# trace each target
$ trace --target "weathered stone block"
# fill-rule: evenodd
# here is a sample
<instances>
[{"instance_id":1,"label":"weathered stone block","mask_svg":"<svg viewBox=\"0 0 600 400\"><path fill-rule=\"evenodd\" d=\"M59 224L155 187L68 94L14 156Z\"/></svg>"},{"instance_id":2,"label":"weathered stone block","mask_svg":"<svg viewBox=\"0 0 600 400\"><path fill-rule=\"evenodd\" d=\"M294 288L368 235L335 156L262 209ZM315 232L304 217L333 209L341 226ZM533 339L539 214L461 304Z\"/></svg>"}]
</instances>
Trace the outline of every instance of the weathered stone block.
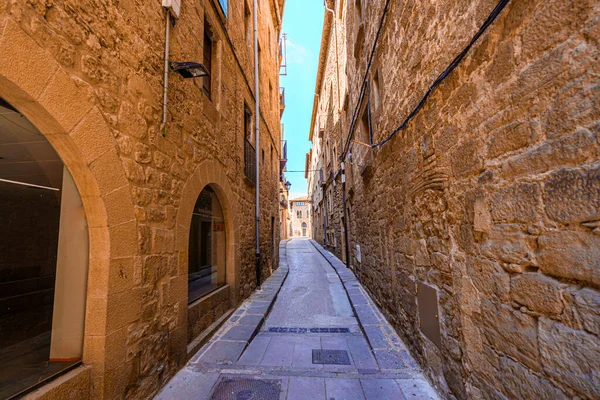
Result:
<instances>
[{"instance_id":1,"label":"weathered stone block","mask_svg":"<svg viewBox=\"0 0 600 400\"><path fill-rule=\"evenodd\" d=\"M540 269L547 274L559 277L578 280L595 284L600 284L600 237L591 233L576 231L563 231L561 232L551 232L541 235L538 239L539 250L538 257Z\"/></svg>"},{"instance_id":2,"label":"weathered stone block","mask_svg":"<svg viewBox=\"0 0 600 400\"><path fill-rule=\"evenodd\" d=\"M496 158L504 154L527 146L530 142L532 138L532 134L529 124L525 122L513 122L498 129L492 133L488 150L488 157L492 158Z\"/></svg>"},{"instance_id":3,"label":"weathered stone block","mask_svg":"<svg viewBox=\"0 0 600 400\"><path fill-rule=\"evenodd\" d=\"M467 258L467 272L476 288L487 296L497 296L498 299L507 300L510 289L510 275L497 263L488 260L482 259Z\"/></svg>"},{"instance_id":4,"label":"weathered stone block","mask_svg":"<svg viewBox=\"0 0 600 400\"><path fill-rule=\"evenodd\" d=\"M516 302L524 305L531 310L542 313L554 315L560 314L564 308L564 304L560 289L565 286L559 282L551 278L539 273L526 273L521 275L513 277L510 282L511 299Z\"/></svg>"},{"instance_id":5,"label":"weathered stone block","mask_svg":"<svg viewBox=\"0 0 600 400\"><path fill-rule=\"evenodd\" d=\"M570 135L551 142L545 143L527 152L507 160L502 165L502 175L507 179L521 176L545 172L554 168L569 165L573 165L582 162L592 154L596 145L596 136L586 129L579 129Z\"/></svg>"},{"instance_id":6,"label":"weathered stone block","mask_svg":"<svg viewBox=\"0 0 600 400\"><path fill-rule=\"evenodd\" d=\"M546 318L540 318L539 329L539 340L540 350L544 371L553 378L565 384L574 388L581 393L592 398L597 396L600 385L600 370L598 366L600 362L600 348L597 337L585 332L572 329L562 324Z\"/></svg>"},{"instance_id":7,"label":"weathered stone block","mask_svg":"<svg viewBox=\"0 0 600 400\"><path fill-rule=\"evenodd\" d=\"M587 171L581 169L573 170L567 170L563 169L552 174L549 179L545 184L544 191L544 200L547 215L554 220L565 224L581 222L600 218L600 166Z\"/></svg>"},{"instance_id":8,"label":"weathered stone block","mask_svg":"<svg viewBox=\"0 0 600 400\"><path fill-rule=\"evenodd\" d=\"M503 391L508 394L510 398L517 399L526 399L530 398L541 399L569 399L564 393L558 389L548 380L543 378L539 374L531 372L529 369L507 357L500 358L501 378L498 382L501 382L504 390Z\"/></svg>"},{"instance_id":9,"label":"weathered stone block","mask_svg":"<svg viewBox=\"0 0 600 400\"><path fill-rule=\"evenodd\" d=\"M474 228L475 232L488 232L491 230L492 220L491 214L486 200L483 196L479 196L475 201L474 206Z\"/></svg>"},{"instance_id":10,"label":"weathered stone block","mask_svg":"<svg viewBox=\"0 0 600 400\"><path fill-rule=\"evenodd\" d=\"M458 147L458 148L451 157L452 166L452 170L455 176L459 178L474 174L480 171L483 165L483 161L478 154L479 143L475 140L471 140Z\"/></svg>"},{"instance_id":11,"label":"weathered stone block","mask_svg":"<svg viewBox=\"0 0 600 400\"><path fill-rule=\"evenodd\" d=\"M542 215L541 192L539 185L535 183L525 183L518 183L497 191L491 197L491 214L494 221L502 223L507 222L533 223L540 220Z\"/></svg>"},{"instance_id":12,"label":"weathered stone block","mask_svg":"<svg viewBox=\"0 0 600 400\"><path fill-rule=\"evenodd\" d=\"M523 233L516 231L509 227L505 230L502 226L502 230L496 229L492 230L484 244L482 245L482 249L485 255L505 263L514 264L518 266L522 269L527 266L536 264L535 256L530 250L527 242L527 238Z\"/></svg>"},{"instance_id":13,"label":"weathered stone block","mask_svg":"<svg viewBox=\"0 0 600 400\"><path fill-rule=\"evenodd\" d=\"M585 288L575 293L575 301L577 310L583 322L585 329L600 336L600 291L590 288Z\"/></svg>"},{"instance_id":14,"label":"weathered stone block","mask_svg":"<svg viewBox=\"0 0 600 400\"><path fill-rule=\"evenodd\" d=\"M510 307L502 304L496 304L484 299L482 302L482 319L484 324L483 329L490 345L494 348L516 359L525 364L530 368L539 371L541 368L539 361L539 355L537 335L537 320L530 316L514 310Z\"/></svg>"}]
</instances>

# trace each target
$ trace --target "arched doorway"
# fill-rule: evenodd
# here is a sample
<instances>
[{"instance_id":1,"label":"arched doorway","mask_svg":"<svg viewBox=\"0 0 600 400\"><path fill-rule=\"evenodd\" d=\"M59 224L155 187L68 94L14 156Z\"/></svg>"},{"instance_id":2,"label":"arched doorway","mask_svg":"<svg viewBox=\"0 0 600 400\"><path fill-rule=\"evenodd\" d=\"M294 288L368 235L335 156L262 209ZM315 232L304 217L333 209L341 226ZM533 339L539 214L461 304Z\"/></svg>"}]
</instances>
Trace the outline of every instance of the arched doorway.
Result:
<instances>
[{"instance_id":1,"label":"arched doorway","mask_svg":"<svg viewBox=\"0 0 600 400\"><path fill-rule=\"evenodd\" d=\"M87 225L81 199L72 177L53 147L35 126L12 105L0 97L0 364L3 370L0 374L0 398L10 397L27 390L78 364L82 357L89 249Z\"/></svg>"},{"instance_id":2,"label":"arched doorway","mask_svg":"<svg viewBox=\"0 0 600 400\"><path fill-rule=\"evenodd\" d=\"M307 223L305 222L303 222L301 226L302 228L302 236L305 237L307 236Z\"/></svg>"},{"instance_id":3,"label":"arched doorway","mask_svg":"<svg viewBox=\"0 0 600 400\"><path fill-rule=\"evenodd\" d=\"M188 255L188 302L191 303L218 289L226 284L226 231L223 210L217 195L209 184L201 192L194 207L190 228Z\"/></svg>"}]
</instances>

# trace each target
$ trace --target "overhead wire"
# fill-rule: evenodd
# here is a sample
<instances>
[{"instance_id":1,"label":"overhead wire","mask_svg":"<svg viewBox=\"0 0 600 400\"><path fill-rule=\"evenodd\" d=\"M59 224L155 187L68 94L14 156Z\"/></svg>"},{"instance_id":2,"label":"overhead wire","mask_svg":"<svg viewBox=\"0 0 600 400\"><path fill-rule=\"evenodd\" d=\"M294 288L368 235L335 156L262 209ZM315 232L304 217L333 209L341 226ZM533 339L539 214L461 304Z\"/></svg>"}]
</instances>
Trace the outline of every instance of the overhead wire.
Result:
<instances>
[{"instance_id":1,"label":"overhead wire","mask_svg":"<svg viewBox=\"0 0 600 400\"><path fill-rule=\"evenodd\" d=\"M423 107L431 94L457 67L480 37L484 34L487 29L497 18L509 2L511 0L500 0L474 36L472 38L467 45L452 61L439 76L435 79L417 105L409 114L398 127L393 130L386 138L376 143L371 144L372 148L379 147L388 142L407 126L410 121L414 118ZM341 155L341 159L344 160L351 144L354 135L357 115L363 102L364 96L364 92L368 82L368 77L377 45L389 7L390 0L387 0L378 28L373 45L357 103L353 113L350 129L347 140Z\"/></svg>"},{"instance_id":2,"label":"overhead wire","mask_svg":"<svg viewBox=\"0 0 600 400\"><path fill-rule=\"evenodd\" d=\"M475 43L483 34L494 21L505 7L510 0L500 0L486 20L468 44L453 60L429 87L425 94L417 105L405 119L395 130L391 132L389 136L379 142L372 144L372 147L378 147L383 145L389 141L407 126L410 121L415 117L422 108L431 94L454 70L464 58Z\"/></svg>"},{"instance_id":3,"label":"overhead wire","mask_svg":"<svg viewBox=\"0 0 600 400\"><path fill-rule=\"evenodd\" d=\"M348 138L345 144L340 157L343 161L352 142L352 138L354 135L357 119L364 97L368 81L368 77L378 42L389 8L391 0L386 0L375 38L368 61L367 66L359 94L359 97L355 108L353 114L350 126Z\"/></svg>"}]
</instances>

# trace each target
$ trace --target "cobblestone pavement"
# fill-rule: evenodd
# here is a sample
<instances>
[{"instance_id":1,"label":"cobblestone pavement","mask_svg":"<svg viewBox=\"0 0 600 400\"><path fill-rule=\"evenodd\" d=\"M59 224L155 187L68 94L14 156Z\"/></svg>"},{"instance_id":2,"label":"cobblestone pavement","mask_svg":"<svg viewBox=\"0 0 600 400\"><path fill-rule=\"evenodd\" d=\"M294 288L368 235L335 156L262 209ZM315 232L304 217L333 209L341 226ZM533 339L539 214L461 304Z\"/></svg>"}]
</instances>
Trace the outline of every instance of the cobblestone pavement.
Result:
<instances>
[{"instance_id":1,"label":"cobblestone pavement","mask_svg":"<svg viewBox=\"0 0 600 400\"><path fill-rule=\"evenodd\" d=\"M320 400L389 399L438 399L437 394L425 378L401 341L351 272L338 259L315 242L305 239L295 239L281 245L280 268L232 316L215 335L165 387L156 398L161 400L188 399Z\"/></svg>"}]
</instances>

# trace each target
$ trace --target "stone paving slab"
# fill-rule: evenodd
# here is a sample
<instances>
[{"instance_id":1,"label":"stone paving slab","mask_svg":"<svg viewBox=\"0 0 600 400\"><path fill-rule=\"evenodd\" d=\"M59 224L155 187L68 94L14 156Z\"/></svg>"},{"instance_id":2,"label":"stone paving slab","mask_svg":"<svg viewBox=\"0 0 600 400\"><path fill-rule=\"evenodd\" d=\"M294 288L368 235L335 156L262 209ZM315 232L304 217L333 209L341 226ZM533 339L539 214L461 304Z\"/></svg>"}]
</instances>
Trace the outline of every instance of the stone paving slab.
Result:
<instances>
[{"instance_id":1,"label":"stone paving slab","mask_svg":"<svg viewBox=\"0 0 600 400\"><path fill-rule=\"evenodd\" d=\"M327 251L319 244L311 239L311 244L321 253L339 275L344 286L353 309L362 327L378 365L381 370L400 370L411 369L419 372L418 364L408 352L404 344L398 335L391 327L383 315L357 279L352 271L345 266L340 260L331 253Z\"/></svg>"},{"instance_id":2,"label":"stone paving slab","mask_svg":"<svg viewBox=\"0 0 600 400\"><path fill-rule=\"evenodd\" d=\"M280 248L280 268L254 293L237 309L215 335L165 387L156 399L179 399L208 400L219 377L249 377L253 379L275 379L281 382L280 400L333 400L439 399L425 378L399 338L351 271L332 254L305 240L294 240L292 247L284 243ZM350 331L342 333L336 330L329 332L309 331L312 326L290 326L283 332L271 332L266 328L274 301L294 301L295 296L313 288L304 287L311 279L322 279L319 294L324 282L332 303L328 308L331 318L323 321L333 327L342 322ZM352 365L312 364L312 351L316 349L344 350L348 353ZM288 252L296 252L294 270L301 275L292 280L297 287L286 283L289 267L287 263ZM307 281L306 272L298 268L298 257L311 257L313 265L309 273L315 276ZM284 283L288 286L282 299L281 290ZM315 258L316 254L325 258Z\"/></svg>"},{"instance_id":3,"label":"stone paving slab","mask_svg":"<svg viewBox=\"0 0 600 400\"><path fill-rule=\"evenodd\" d=\"M388 379L366 380L362 379L361 382L366 399L383 399L406 400L406 398L395 380Z\"/></svg>"}]
</instances>

